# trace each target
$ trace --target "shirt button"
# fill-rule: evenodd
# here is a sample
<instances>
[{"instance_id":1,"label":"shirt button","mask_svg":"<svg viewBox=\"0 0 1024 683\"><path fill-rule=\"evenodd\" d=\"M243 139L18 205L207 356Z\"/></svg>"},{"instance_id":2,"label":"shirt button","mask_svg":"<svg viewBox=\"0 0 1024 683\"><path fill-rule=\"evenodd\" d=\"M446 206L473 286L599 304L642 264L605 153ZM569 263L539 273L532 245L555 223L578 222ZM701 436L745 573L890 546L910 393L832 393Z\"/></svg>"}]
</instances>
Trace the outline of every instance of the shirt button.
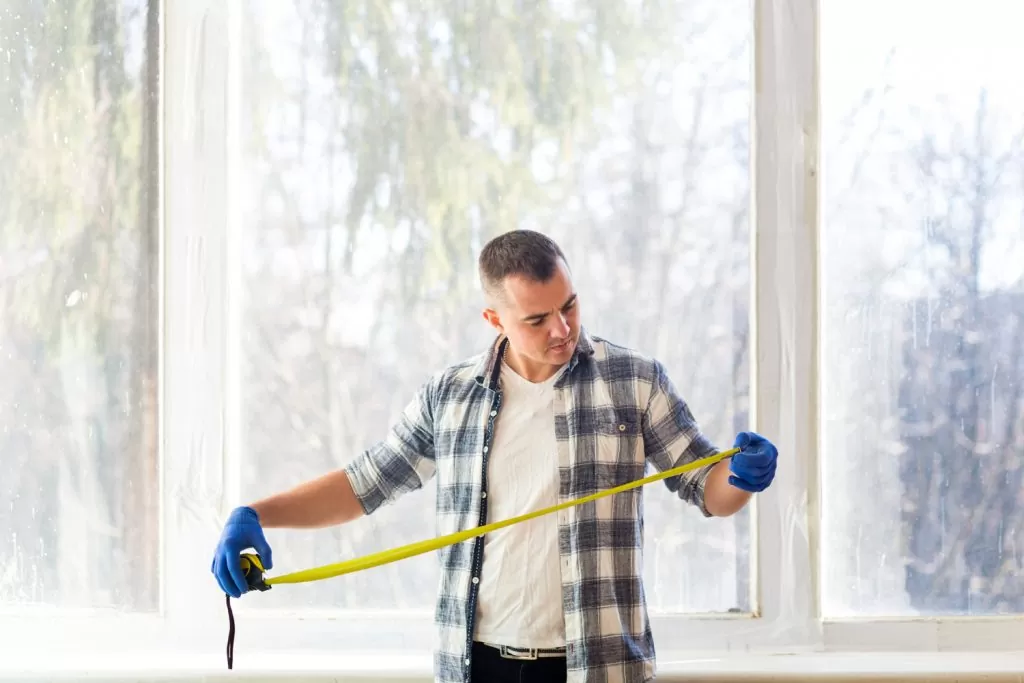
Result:
<instances>
[{"instance_id":1,"label":"shirt button","mask_svg":"<svg viewBox=\"0 0 1024 683\"><path fill-rule=\"evenodd\" d=\"M464 662L465 666L470 666L470 659L466 658Z\"/></svg>"},{"instance_id":2,"label":"shirt button","mask_svg":"<svg viewBox=\"0 0 1024 683\"><path fill-rule=\"evenodd\" d=\"M496 416L497 412L496 410L491 410L490 415L491 417Z\"/></svg>"},{"instance_id":3,"label":"shirt button","mask_svg":"<svg viewBox=\"0 0 1024 683\"><path fill-rule=\"evenodd\" d=\"M624 424L620 424L618 427L618 428L620 432L624 432L626 429L626 425Z\"/></svg>"},{"instance_id":4,"label":"shirt button","mask_svg":"<svg viewBox=\"0 0 1024 683\"><path fill-rule=\"evenodd\" d=\"M475 577L475 575L472 579L472 583L474 584L478 584L479 582L479 577Z\"/></svg>"},{"instance_id":5,"label":"shirt button","mask_svg":"<svg viewBox=\"0 0 1024 683\"><path fill-rule=\"evenodd\" d=\"M481 498L483 499L487 498L487 492L485 491L481 493Z\"/></svg>"},{"instance_id":6,"label":"shirt button","mask_svg":"<svg viewBox=\"0 0 1024 683\"><path fill-rule=\"evenodd\" d=\"M489 448L488 446L484 446L483 448L483 452L486 453L488 452Z\"/></svg>"}]
</instances>

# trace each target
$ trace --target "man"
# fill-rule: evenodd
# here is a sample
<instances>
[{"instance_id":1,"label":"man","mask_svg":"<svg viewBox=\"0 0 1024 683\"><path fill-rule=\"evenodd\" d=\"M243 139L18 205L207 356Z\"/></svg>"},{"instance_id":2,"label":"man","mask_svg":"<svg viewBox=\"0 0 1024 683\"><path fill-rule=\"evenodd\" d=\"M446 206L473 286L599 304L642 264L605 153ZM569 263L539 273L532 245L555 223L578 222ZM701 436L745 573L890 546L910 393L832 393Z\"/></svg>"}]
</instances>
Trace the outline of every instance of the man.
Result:
<instances>
[{"instance_id":1,"label":"man","mask_svg":"<svg viewBox=\"0 0 1024 683\"><path fill-rule=\"evenodd\" d=\"M436 477L438 533L449 534L640 479L648 462L661 471L716 453L658 361L586 333L581 323L581 306L564 254L552 240L536 232L517 230L495 237L481 252L478 269L487 301L483 316L499 335L488 351L437 373L423 386L385 438L339 471L231 513L211 567L225 593L239 597L246 585L238 566L238 553L252 547L272 566L271 550L260 528L314 528L343 523L372 512ZM636 488L440 550L442 574L435 616L439 638L434 670L438 683L653 681L655 651L641 584L641 488ZM714 465L664 481L669 489L710 516L731 516L773 481L778 450L760 435L742 432L735 439L741 453Z\"/></svg>"}]
</instances>

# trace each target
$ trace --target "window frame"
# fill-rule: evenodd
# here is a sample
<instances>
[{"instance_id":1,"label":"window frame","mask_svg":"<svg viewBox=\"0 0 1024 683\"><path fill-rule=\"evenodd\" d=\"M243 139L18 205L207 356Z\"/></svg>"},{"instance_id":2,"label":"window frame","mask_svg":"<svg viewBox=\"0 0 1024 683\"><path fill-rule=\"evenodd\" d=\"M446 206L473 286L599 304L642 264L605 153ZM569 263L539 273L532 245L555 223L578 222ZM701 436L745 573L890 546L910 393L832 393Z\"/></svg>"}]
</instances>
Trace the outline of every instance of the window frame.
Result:
<instances>
[{"instance_id":1,"label":"window frame","mask_svg":"<svg viewBox=\"0 0 1024 683\"><path fill-rule=\"evenodd\" d=\"M125 652L162 649L172 658L189 653L222 667L227 624L224 600L209 573L209 560L223 517L238 503L242 448L237 406L237 305L237 212L231 210L239 191L233 166L238 146L239 67L240 1L177 0L162 4L160 138L160 316L161 607L158 613L135 615L57 610L0 613L0 628L13 652L91 656L116 647ZM819 177L819 0L751 0L754 9L751 258L752 429L774 436L782 460L775 484L752 503L756 533L754 615L651 615L660 658L669 660L698 652L875 652L1012 651L1024 640L1024 616L822 619L819 604L819 367L821 287ZM428 666L433 633L431 610L330 611L253 610L242 600L233 603L238 623L238 651L285 654L300 651L346 655L388 647L390 657L401 652Z\"/></svg>"}]
</instances>

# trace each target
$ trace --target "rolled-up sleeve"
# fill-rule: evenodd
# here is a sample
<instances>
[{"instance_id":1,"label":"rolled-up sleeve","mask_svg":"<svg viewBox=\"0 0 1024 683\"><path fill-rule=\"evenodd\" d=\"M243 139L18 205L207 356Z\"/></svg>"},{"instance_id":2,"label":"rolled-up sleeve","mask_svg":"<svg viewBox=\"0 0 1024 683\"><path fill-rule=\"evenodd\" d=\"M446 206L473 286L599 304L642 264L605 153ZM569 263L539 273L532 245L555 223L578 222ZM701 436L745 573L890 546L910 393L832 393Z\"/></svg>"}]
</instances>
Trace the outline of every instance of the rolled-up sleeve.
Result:
<instances>
[{"instance_id":1,"label":"rolled-up sleeve","mask_svg":"<svg viewBox=\"0 0 1024 683\"><path fill-rule=\"evenodd\" d=\"M422 488L435 474L435 463L432 397L432 383L428 383L419 390L414 398L406 407L385 438L359 455L344 468L364 512L368 515L385 505L393 502L403 494Z\"/></svg>"},{"instance_id":2,"label":"rolled-up sleeve","mask_svg":"<svg viewBox=\"0 0 1024 683\"><path fill-rule=\"evenodd\" d=\"M646 459L656 470L665 471L715 454L718 450L702 433L689 407L676 390L662 365L654 360L654 374L652 378L651 392L643 418L643 435ZM663 480L668 489L684 500L698 507L707 518L712 516L705 506L705 484L713 464Z\"/></svg>"}]
</instances>

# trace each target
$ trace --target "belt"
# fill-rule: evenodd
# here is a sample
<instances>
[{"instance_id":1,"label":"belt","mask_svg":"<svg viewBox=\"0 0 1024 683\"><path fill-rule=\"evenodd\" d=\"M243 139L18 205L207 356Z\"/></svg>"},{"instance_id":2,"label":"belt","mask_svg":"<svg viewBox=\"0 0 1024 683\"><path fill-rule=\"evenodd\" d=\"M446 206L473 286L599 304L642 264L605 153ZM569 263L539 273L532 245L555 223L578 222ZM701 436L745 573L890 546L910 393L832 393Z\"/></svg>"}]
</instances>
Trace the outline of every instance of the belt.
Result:
<instances>
[{"instance_id":1,"label":"belt","mask_svg":"<svg viewBox=\"0 0 1024 683\"><path fill-rule=\"evenodd\" d=\"M551 648L524 648L486 643L481 643L482 645L497 650L502 658L517 660L531 661L543 658L566 658L566 651L565 647Z\"/></svg>"}]
</instances>

